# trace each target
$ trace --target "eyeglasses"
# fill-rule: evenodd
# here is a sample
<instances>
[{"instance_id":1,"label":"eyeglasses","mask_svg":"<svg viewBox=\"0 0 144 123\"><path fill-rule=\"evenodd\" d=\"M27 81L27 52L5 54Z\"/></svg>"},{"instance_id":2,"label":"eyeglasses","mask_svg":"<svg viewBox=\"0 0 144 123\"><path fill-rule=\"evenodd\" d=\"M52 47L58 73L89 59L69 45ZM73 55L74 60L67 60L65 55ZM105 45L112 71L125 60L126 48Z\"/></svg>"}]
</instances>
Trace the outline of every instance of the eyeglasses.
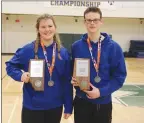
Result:
<instances>
[{"instance_id":1,"label":"eyeglasses","mask_svg":"<svg viewBox=\"0 0 144 123\"><path fill-rule=\"evenodd\" d=\"M97 23L102 19L92 19L94 20L89 19L85 19L85 22L89 24L93 23L92 22L96 24Z\"/></svg>"}]
</instances>

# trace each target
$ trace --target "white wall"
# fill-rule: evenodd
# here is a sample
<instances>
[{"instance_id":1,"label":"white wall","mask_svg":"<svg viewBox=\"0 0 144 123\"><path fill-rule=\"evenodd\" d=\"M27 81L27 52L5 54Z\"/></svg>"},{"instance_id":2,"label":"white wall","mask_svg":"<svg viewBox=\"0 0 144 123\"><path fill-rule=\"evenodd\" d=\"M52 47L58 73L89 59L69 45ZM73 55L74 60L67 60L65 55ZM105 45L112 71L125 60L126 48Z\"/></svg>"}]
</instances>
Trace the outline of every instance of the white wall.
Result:
<instances>
[{"instance_id":1,"label":"white wall","mask_svg":"<svg viewBox=\"0 0 144 123\"><path fill-rule=\"evenodd\" d=\"M24 16L26 15L22 16L24 15L19 16L15 15L9 15L9 20L6 20L6 17L8 16L2 15L2 36L3 34L2 41L3 45L6 45L4 46L3 47L2 52L9 53L14 53L17 48L22 46L35 38L35 27L34 29L35 23L32 22L35 22L35 16L29 15ZM16 23L15 20L18 18L20 18L21 22L20 23Z\"/></svg>"},{"instance_id":2,"label":"white wall","mask_svg":"<svg viewBox=\"0 0 144 123\"><path fill-rule=\"evenodd\" d=\"M35 15L8 15L2 14L2 53L14 53L18 47L21 47L27 43L30 42L36 38L36 32L35 25L37 16ZM108 32L108 33L113 35L113 39L117 41L120 44L124 51L128 51L129 45L129 41L133 39L140 40L144 39L144 20L142 24L140 24L140 19L124 18L104 18L104 24L102 27L101 31ZM76 24L75 19L74 17L62 16L55 16L55 18L57 25L57 31L60 33L80 33L78 34L84 33L86 32L85 28L83 24L83 18L81 17L77 17L78 21ZM15 20L18 19L21 21L18 23L16 23ZM6 17L10 18L8 19L10 20L6 20Z\"/></svg>"},{"instance_id":3,"label":"white wall","mask_svg":"<svg viewBox=\"0 0 144 123\"><path fill-rule=\"evenodd\" d=\"M2 13L20 14L39 14L43 13L48 12L53 15L57 15L74 16L83 16L83 13L86 8L85 6L56 6L58 5L52 6L50 3L50 1L45 2L33 1L15 1L9 2L11 1L4 2L3 0L2 5ZM100 8L101 8L104 17L117 17L140 18L144 18L144 3L143 1L135 2L134 1L130 2L126 1L128 2L123 1L119 2L115 1L116 2L112 5L109 5L107 1L103 2L102 1L99 7ZM87 1L95 1L93 0L84 0Z\"/></svg>"}]
</instances>

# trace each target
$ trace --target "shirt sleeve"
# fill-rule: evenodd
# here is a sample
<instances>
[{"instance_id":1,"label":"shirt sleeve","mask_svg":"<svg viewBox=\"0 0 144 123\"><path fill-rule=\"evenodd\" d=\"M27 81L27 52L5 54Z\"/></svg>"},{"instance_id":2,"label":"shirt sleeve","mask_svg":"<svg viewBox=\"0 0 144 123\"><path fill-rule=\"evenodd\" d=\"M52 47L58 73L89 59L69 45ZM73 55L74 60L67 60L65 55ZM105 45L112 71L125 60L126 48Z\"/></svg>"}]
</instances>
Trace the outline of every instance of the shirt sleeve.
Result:
<instances>
[{"instance_id":1,"label":"shirt sleeve","mask_svg":"<svg viewBox=\"0 0 144 123\"><path fill-rule=\"evenodd\" d=\"M102 88L99 88L100 92L101 97L102 96L106 96L109 95L123 86L123 84L127 75L126 67L125 62L125 61L122 49L121 48L118 44L116 44L111 51L110 66L111 79L110 80L106 86Z\"/></svg>"},{"instance_id":2,"label":"shirt sleeve","mask_svg":"<svg viewBox=\"0 0 144 123\"><path fill-rule=\"evenodd\" d=\"M21 78L22 74L23 73L21 69L23 68L23 60L22 62L23 53L23 51L24 53L23 48L19 48L16 52L14 56L8 61L4 64L6 64L6 71L8 75L16 81L17 81L21 82Z\"/></svg>"}]
</instances>

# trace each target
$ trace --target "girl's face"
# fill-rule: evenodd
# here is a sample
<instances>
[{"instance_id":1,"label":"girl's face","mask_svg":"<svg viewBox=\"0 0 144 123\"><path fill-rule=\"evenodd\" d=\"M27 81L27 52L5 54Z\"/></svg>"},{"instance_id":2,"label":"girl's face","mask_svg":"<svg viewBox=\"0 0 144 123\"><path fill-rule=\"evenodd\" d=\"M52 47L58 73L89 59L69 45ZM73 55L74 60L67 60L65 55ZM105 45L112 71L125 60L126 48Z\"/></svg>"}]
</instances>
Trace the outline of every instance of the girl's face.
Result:
<instances>
[{"instance_id":1,"label":"girl's face","mask_svg":"<svg viewBox=\"0 0 144 123\"><path fill-rule=\"evenodd\" d=\"M52 20L53 19L42 19L39 24L39 28L38 31L40 35L41 40L43 40L48 41L53 40L54 35L56 32L56 28Z\"/></svg>"}]
</instances>

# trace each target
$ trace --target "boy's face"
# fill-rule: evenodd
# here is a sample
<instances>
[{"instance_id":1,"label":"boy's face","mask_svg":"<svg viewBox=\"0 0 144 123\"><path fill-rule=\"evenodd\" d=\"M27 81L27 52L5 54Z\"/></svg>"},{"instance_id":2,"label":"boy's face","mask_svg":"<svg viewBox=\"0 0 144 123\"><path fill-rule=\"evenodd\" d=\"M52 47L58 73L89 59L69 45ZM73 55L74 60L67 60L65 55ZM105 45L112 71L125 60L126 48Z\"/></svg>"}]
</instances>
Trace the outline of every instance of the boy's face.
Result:
<instances>
[{"instance_id":1,"label":"boy's face","mask_svg":"<svg viewBox=\"0 0 144 123\"><path fill-rule=\"evenodd\" d=\"M85 15L85 19L84 23L89 34L90 33L96 33L100 28L102 24L102 19L100 18L100 14L95 12L90 12L86 14Z\"/></svg>"}]
</instances>

